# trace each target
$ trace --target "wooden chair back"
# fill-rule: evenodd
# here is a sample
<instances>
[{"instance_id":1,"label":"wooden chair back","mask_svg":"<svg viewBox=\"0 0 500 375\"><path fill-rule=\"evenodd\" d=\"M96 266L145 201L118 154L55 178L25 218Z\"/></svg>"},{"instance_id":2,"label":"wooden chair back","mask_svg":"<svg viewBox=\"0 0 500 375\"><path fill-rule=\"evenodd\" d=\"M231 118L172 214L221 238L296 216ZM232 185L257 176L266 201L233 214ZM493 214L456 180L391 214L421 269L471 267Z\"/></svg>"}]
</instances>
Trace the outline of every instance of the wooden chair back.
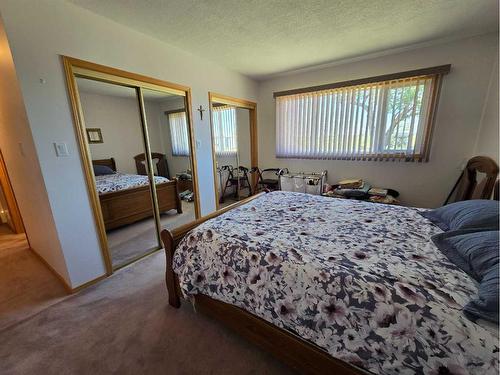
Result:
<instances>
[{"instance_id":1,"label":"wooden chair back","mask_svg":"<svg viewBox=\"0 0 500 375\"><path fill-rule=\"evenodd\" d=\"M155 175L161 176L170 179L169 171L167 162L166 157L164 154L153 152L151 156L155 170ZM137 173L140 175L147 175L146 167L145 154L143 153L135 156L134 157Z\"/></svg>"},{"instance_id":2,"label":"wooden chair back","mask_svg":"<svg viewBox=\"0 0 500 375\"><path fill-rule=\"evenodd\" d=\"M491 199L499 171L499 167L493 159L485 156L476 156L469 160L462 174L455 197L454 202L473 199ZM485 176L478 182L478 174L482 174Z\"/></svg>"},{"instance_id":3,"label":"wooden chair back","mask_svg":"<svg viewBox=\"0 0 500 375\"><path fill-rule=\"evenodd\" d=\"M253 167L249 172L251 174L256 174L255 184L253 188L254 194L258 191L271 191L280 190L280 175L284 174L289 173L288 168L273 168L261 169L257 167Z\"/></svg>"}]
</instances>

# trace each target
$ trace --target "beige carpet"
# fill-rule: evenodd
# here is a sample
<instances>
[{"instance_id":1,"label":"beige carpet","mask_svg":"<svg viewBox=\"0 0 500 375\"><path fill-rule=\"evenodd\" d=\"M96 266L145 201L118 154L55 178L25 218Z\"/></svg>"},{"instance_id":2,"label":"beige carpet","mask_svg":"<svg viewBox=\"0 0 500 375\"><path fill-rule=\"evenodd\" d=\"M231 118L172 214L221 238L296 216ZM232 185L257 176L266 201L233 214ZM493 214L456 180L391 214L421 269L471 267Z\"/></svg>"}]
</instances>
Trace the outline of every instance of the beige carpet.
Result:
<instances>
[{"instance_id":1,"label":"beige carpet","mask_svg":"<svg viewBox=\"0 0 500 375\"><path fill-rule=\"evenodd\" d=\"M24 234L1 234L0 239L0 330L27 318L64 298L67 294L62 284L30 250Z\"/></svg>"},{"instance_id":2,"label":"beige carpet","mask_svg":"<svg viewBox=\"0 0 500 375\"><path fill-rule=\"evenodd\" d=\"M281 374L290 373L289 369L264 352L234 334L221 324L193 311L191 305L184 303L180 309L170 308L167 303L167 293L164 286L164 252L160 251L117 272L111 277L42 311L33 317L0 332L0 374L189 374Z\"/></svg>"},{"instance_id":3,"label":"beige carpet","mask_svg":"<svg viewBox=\"0 0 500 375\"><path fill-rule=\"evenodd\" d=\"M133 260L148 253L153 249L158 247L156 232L155 222L153 218L148 218L123 227L112 230L107 233L108 245L110 250L113 268L116 268L129 263ZM182 201L183 214L178 214L176 210L171 210L161 215L161 220L162 228L172 229L195 220L194 202L190 202Z\"/></svg>"}]
</instances>

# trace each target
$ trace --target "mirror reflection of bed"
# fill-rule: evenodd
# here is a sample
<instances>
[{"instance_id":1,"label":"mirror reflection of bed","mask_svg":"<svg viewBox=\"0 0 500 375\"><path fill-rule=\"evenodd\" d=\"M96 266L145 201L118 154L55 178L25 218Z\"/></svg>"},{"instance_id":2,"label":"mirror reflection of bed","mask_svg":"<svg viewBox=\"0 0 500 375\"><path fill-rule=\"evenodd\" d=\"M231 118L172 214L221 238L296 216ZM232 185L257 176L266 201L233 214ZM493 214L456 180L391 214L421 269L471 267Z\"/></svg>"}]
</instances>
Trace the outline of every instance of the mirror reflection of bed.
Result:
<instances>
[{"instance_id":1,"label":"mirror reflection of bed","mask_svg":"<svg viewBox=\"0 0 500 375\"><path fill-rule=\"evenodd\" d=\"M195 220L194 197L191 170L191 157L187 119L184 97L167 94L144 89L146 115L151 143L153 159L154 162L155 151L158 150L157 154L164 156L164 164L168 172L168 178L176 181L179 201L181 205L182 213L176 212L176 209L164 210L169 206L170 198L168 194L158 194L158 202L160 209L162 227L174 228ZM155 174L159 174L158 167L159 163L154 163Z\"/></svg>"},{"instance_id":2,"label":"mirror reflection of bed","mask_svg":"<svg viewBox=\"0 0 500 375\"><path fill-rule=\"evenodd\" d=\"M251 160L250 125L250 111L245 108L241 108L227 105L220 103L212 102L212 131L215 150L216 169L217 177L216 183L220 208L227 206L251 195L252 191Z\"/></svg>"},{"instance_id":3,"label":"mirror reflection of bed","mask_svg":"<svg viewBox=\"0 0 500 375\"><path fill-rule=\"evenodd\" d=\"M161 247L157 233L144 137L136 91L132 88L77 77L80 100L84 117L97 188L113 270L122 266ZM190 152L187 121L184 110L185 104L184 97L168 93L150 90L143 90L145 113L161 226L172 229L195 220L194 197L192 191ZM170 115L170 111L175 111L174 116Z\"/></svg>"}]
</instances>

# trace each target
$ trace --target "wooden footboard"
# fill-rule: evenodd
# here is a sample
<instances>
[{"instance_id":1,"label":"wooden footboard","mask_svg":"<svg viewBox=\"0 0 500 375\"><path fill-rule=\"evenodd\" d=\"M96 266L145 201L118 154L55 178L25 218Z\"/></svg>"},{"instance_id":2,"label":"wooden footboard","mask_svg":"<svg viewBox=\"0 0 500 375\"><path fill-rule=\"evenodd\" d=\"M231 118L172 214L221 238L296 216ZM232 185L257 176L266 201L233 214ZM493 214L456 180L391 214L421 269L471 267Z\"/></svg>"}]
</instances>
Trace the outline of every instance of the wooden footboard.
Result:
<instances>
[{"instance_id":1,"label":"wooden footboard","mask_svg":"<svg viewBox=\"0 0 500 375\"><path fill-rule=\"evenodd\" d=\"M166 284L169 296L169 304L173 307L177 308L180 307L180 300L181 294L178 280L173 270L173 258L176 247L182 238L190 231L202 223L208 220L218 216L234 208L242 205L260 197L266 193L262 191L262 193L255 195L223 208L213 213L192 222L184 225L172 230L172 231L165 229L161 232L162 241L164 245L166 257Z\"/></svg>"},{"instance_id":2,"label":"wooden footboard","mask_svg":"<svg viewBox=\"0 0 500 375\"><path fill-rule=\"evenodd\" d=\"M179 182L176 178L166 183L159 184L156 186L157 196L159 207L160 213L173 209L177 209L177 213L182 214L182 205L181 200L179 194Z\"/></svg>"},{"instance_id":3,"label":"wooden footboard","mask_svg":"<svg viewBox=\"0 0 500 375\"><path fill-rule=\"evenodd\" d=\"M151 199L151 194L149 186L141 187L103 194L99 196L104 221L106 230L117 228L137 221L146 218L153 216L153 207ZM178 213L182 213L182 207L178 189L178 181L175 179L165 183L157 184L156 188L160 212L164 212L172 209L176 209Z\"/></svg>"},{"instance_id":4,"label":"wooden footboard","mask_svg":"<svg viewBox=\"0 0 500 375\"><path fill-rule=\"evenodd\" d=\"M222 322L242 336L302 373L307 374L321 374L354 375L366 374L368 373L347 363L332 357L325 351L319 347L302 339L298 335L278 327L240 308L213 299L207 296L200 294L193 297L197 310L209 316ZM180 227L172 231L163 230L161 234L166 256L166 282L169 304L175 308L180 308L182 295L177 276L173 270L173 259L177 245L188 232L207 220L218 216L232 209L262 196L264 192L243 200L193 222Z\"/></svg>"}]
</instances>

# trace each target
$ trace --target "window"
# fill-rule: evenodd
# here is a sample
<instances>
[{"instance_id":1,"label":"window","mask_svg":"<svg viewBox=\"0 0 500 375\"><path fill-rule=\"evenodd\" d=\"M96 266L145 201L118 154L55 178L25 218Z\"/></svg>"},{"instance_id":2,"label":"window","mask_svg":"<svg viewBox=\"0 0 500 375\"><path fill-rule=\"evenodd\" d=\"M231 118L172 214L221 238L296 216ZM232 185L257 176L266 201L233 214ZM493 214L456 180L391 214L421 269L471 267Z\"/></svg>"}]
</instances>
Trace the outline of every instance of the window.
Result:
<instances>
[{"instance_id":1,"label":"window","mask_svg":"<svg viewBox=\"0 0 500 375\"><path fill-rule=\"evenodd\" d=\"M168 118L170 130L172 147L172 156L189 156L189 142L187 125L186 114L184 111L180 112L168 113Z\"/></svg>"},{"instance_id":2,"label":"window","mask_svg":"<svg viewBox=\"0 0 500 375\"><path fill-rule=\"evenodd\" d=\"M221 106L217 107L214 107L212 112L213 130L214 143L216 155L226 157L235 156L237 152L236 114L235 108L227 106Z\"/></svg>"},{"instance_id":3,"label":"window","mask_svg":"<svg viewBox=\"0 0 500 375\"><path fill-rule=\"evenodd\" d=\"M429 148L432 121L436 102L435 98L443 71L438 74L423 74L399 78L375 80L377 77L356 81L330 85L332 87L317 90L303 89L280 93L275 93L276 101L276 156L283 158L373 160L388 160L403 159L408 161L427 160ZM400 74L407 75L412 71ZM369 81L364 84L359 81Z\"/></svg>"}]
</instances>

